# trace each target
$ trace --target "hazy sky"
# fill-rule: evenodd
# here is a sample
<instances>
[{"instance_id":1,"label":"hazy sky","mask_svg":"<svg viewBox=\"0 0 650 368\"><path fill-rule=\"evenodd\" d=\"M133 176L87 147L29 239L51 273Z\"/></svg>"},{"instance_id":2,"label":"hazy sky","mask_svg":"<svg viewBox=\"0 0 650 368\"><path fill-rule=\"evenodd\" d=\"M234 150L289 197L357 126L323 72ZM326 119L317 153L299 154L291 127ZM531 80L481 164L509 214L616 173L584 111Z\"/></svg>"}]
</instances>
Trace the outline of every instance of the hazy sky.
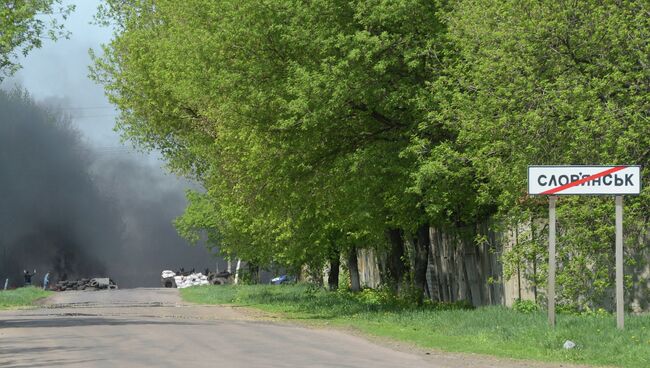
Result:
<instances>
[{"instance_id":1,"label":"hazy sky","mask_svg":"<svg viewBox=\"0 0 650 368\"><path fill-rule=\"evenodd\" d=\"M59 100L75 118L75 123L92 145L113 153L121 149L114 149L121 146L118 134L113 131L115 111L108 102L101 87L88 78L88 67L91 62L88 51L91 47L98 51L100 44L109 42L111 35L111 30L90 24L100 0L77 0L66 2L76 5L76 10L65 23L68 30L73 32L69 40L45 41L43 47L32 51L21 63L23 67L15 76L4 83L5 87L15 83L22 85L38 100Z\"/></svg>"},{"instance_id":2,"label":"hazy sky","mask_svg":"<svg viewBox=\"0 0 650 368\"><path fill-rule=\"evenodd\" d=\"M169 185L177 185L179 181L160 167L164 165L157 152L148 153L136 152L129 143L121 143L120 134L114 131L116 112L115 108L109 104L102 87L88 77L91 60L88 49L93 49L96 53L101 54L101 45L110 42L112 33L110 29L93 24L93 19L101 0L65 0L64 5L74 4L76 8L69 18L63 22L71 35L69 39L61 39L57 41L44 40L42 48L33 50L24 58L19 61L22 67L12 78L7 78L0 86L6 88L18 85L27 90L38 101L56 104L73 117L73 122L83 134L84 138L97 154L108 159L112 156L122 159L131 159L150 167L159 174L167 176L170 181Z\"/></svg>"}]
</instances>

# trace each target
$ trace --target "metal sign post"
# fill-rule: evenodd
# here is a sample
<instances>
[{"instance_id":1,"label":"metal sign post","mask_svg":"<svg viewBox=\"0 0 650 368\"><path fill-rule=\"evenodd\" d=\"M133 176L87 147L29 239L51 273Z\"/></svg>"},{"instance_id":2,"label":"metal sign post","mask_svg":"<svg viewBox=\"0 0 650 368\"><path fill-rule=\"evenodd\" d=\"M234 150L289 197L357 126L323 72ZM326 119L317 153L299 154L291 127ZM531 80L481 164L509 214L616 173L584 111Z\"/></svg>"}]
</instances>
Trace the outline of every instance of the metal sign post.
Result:
<instances>
[{"instance_id":1,"label":"metal sign post","mask_svg":"<svg viewBox=\"0 0 650 368\"><path fill-rule=\"evenodd\" d=\"M616 206L615 213L616 218L615 221L616 233L615 237L616 269L616 305L617 327L620 329L624 329L624 286L623 281L624 277L623 262L623 197L619 195L615 199Z\"/></svg>"},{"instance_id":2,"label":"metal sign post","mask_svg":"<svg viewBox=\"0 0 650 368\"><path fill-rule=\"evenodd\" d=\"M548 301L548 324L554 327L556 323L555 308L555 285L556 263L556 206L557 196L549 196L549 258L548 281L548 293L547 297Z\"/></svg>"},{"instance_id":3,"label":"metal sign post","mask_svg":"<svg viewBox=\"0 0 650 368\"><path fill-rule=\"evenodd\" d=\"M623 246L623 195L639 195L641 190L641 179L640 166L622 165L618 166L528 166L528 193L532 195L549 195L549 245L548 298L548 323L554 327L556 323L555 308L556 239L556 207L557 195L615 195L616 201L616 234L615 238L616 260L616 306L617 328L624 329L624 288L623 281L624 277Z\"/></svg>"}]
</instances>

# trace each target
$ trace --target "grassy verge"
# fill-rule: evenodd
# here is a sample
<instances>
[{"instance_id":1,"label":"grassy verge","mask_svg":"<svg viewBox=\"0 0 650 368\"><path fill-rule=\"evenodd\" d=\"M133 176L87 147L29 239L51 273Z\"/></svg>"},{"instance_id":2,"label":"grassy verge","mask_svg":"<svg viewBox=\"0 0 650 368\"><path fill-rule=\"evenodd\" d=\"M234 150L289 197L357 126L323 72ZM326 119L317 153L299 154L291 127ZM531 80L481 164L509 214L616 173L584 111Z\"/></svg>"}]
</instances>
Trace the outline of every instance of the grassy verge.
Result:
<instances>
[{"instance_id":1,"label":"grassy verge","mask_svg":"<svg viewBox=\"0 0 650 368\"><path fill-rule=\"evenodd\" d=\"M626 330L622 331L616 330L614 318L559 315L556 329L548 328L545 314L541 312L521 313L502 307L484 307L473 310L453 309L453 306L431 306L419 308L411 308L384 301L379 293L363 292L356 295L345 292L329 292L311 289L306 286L281 286L259 285L255 286L211 286L182 289L181 294L186 301L204 304L232 304L251 307L278 314L285 318L355 328L369 334L412 343L422 347L458 352L469 352L521 359L644 368L650 367L650 316L626 316ZM569 350L561 348L566 339L577 343L577 348Z\"/></svg>"},{"instance_id":2,"label":"grassy verge","mask_svg":"<svg viewBox=\"0 0 650 368\"><path fill-rule=\"evenodd\" d=\"M40 288L34 287L24 287L13 290L6 290L0 291L0 309L8 309L16 307L27 306L33 305L36 300L49 296L52 292L50 291L45 291Z\"/></svg>"}]
</instances>

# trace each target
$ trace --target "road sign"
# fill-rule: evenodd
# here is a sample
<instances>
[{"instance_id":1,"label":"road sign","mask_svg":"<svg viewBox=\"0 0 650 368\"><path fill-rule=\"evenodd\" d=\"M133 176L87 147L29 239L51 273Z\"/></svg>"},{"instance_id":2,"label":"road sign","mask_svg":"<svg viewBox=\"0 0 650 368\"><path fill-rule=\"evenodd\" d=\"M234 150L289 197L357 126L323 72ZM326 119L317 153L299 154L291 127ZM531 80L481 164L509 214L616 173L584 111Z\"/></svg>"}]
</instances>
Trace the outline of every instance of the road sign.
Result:
<instances>
[{"instance_id":1,"label":"road sign","mask_svg":"<svg viewBox=\"0 0 650 368\"><path fill-rule=\"evenodd\" d=\"M555 326L555 281L556 261L555 257L556 235L556 207L557 195L616 195L616 203L615 221L616 232L615 241L616 263L616 305L617 327L622 330L624 325L623 250L623 195L639 195L641 190L641 179L640 166L634 165L621 165L617 166L528 166L528 193L532 195L549 195L549 240L548 301L548 319L550 325Z\"/></svg>"},{"instance_id":2,"label":"road sign","mask_svg":"<svg viewBox=\"0 0 650 368\"><path fill-rule=\"evenodd\" d=\"M641 188L640 166L626 165L618 166L528 166L528 193L537 195L639 195Z\"/></svg>"}]
</instances>

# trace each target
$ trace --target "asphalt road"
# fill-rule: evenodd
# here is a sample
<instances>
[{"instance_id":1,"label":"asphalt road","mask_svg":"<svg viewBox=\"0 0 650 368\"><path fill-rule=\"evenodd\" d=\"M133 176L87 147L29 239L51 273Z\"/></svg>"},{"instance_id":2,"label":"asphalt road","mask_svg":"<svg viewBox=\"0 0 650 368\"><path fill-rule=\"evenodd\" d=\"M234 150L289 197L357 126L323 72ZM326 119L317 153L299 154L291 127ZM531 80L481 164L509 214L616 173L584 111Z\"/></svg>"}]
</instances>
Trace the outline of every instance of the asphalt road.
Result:
<instances>
[{"instance_id":1,"label":"asphalt road","mask_svg":"<svg viewBox=\"0 0 650 368\"><path fill-rule=\"evenodd\" d=\"M554 367L549 365L503 360L481 356L421 351L372 341L337 330L308 328L276 322L244 309L219 306L198 306L183 304L176 289L131 289L112 291L74 291L58 293L44 302L41 308L33 309L0 311L0 368L31 367L288 367L370 367L374 368L419 367Z\"/></svg>"}]
</instances>

